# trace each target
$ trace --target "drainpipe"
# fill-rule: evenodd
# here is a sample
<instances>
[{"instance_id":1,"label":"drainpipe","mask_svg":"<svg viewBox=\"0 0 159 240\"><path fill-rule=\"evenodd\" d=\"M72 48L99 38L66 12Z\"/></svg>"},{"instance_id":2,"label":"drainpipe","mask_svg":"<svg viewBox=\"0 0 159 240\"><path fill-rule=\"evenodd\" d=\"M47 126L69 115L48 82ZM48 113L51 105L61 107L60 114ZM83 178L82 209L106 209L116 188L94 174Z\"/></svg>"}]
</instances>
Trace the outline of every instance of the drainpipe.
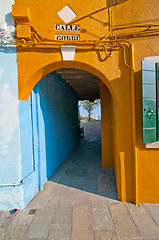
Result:
<instances>
[{"instance_id":1,"label":"drainpipe","mask_svg":"<svg viewBox=\"0 0 159 240\"><path fill-rule=\"evenodd\" d=\"M18 183L8 184L4 184L0 185L0 187L13 187L22 186L23 185L25 180L35 171L35 166L33 166L33 171L31 172L26 176Z\"/></svg>"},{"instance_id":2,"label":"drainpipe","mask_svg":"<svg viewBox=\"0 0 159 240\"><path fill-rule=\"evenodd\" d=\"M131 66L131 87L132 109L132 131L133 143L132 141L133 149L133 155L134 165L133 169L134 181L134 201L135 205L138 205L138 177L137 160L137 155L136 138L136 132L135 115L135 95L134 78L134 45L132 44L130 44L130 48Z\"/></svg>"},{"instance_id":3,"label":"drainpipe","mask_svg":"<svg viewBox=\"0 0 159 240\"><path fill-rule=\"evenodd\" d=\"M43 185L42 176L43 176L41 163L42 159L41 160L40 143L40 124L39 120L40 118L39 113L40 103L39 94L40 96L39 90L39 86L37 83L36 88L36 96L35 94L36 100L36 121L37 127L38 143L38 170L39 186L39 191L42 191L43 189Z\"/></svg>"},{"instance_id":4,"label":"drainpipe","mask_svg":"<svg viewBox=\"0 0 159 240\"><path fill-rule=\"evenodd\" d=\"M21 186L22 185L21 181L20 183L8 184L6 184L0 185L0 187L14 187Z\"/></svg>"}]
</instances>

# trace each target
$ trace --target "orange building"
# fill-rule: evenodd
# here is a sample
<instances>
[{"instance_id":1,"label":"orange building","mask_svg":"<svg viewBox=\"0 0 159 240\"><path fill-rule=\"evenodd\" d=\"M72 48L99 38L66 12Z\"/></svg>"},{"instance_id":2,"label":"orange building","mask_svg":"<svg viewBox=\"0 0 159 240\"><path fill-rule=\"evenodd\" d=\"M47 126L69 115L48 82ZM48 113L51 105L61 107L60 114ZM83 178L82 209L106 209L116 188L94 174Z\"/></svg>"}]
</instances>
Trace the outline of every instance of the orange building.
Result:
<instances>
[{"instance_id":1,"label":"orange building","mask_svg":"<svg viewBox=\"0 0 159 240\"><path fill-rule=\"evenodd\" d=\"M67 0L55 1L49 0L45 1L37 0L15 0L15 4L12 9L12 14L15 22L16 34L14 42L17 48L18 78L18 84L19 100L27 101L33 89L42 78L47 81L47 76L55 71L67 80L72 76L78 80L74 84L74 79L68 81L77 94L77 99L73 101L86 99L94 100L100 97L101 101L101 125L102 147L102 163L104 168L114 168L116 177L118 196L121 201L133 202L137 204L140 202L148 202L159 203L159 177L158 173L159 163L158 122L158 72L159 52L158 44L159 34L159 27L158 12L159 2L151 0L122 0L116 1L106 0L95 0L91 2L87 0L78 1L74 0ZM95 85L98 81L99 88ZM46 180L41 182L41 187ZM85 82L81 81L85 78Z\"/></svg>"}]
</instances>

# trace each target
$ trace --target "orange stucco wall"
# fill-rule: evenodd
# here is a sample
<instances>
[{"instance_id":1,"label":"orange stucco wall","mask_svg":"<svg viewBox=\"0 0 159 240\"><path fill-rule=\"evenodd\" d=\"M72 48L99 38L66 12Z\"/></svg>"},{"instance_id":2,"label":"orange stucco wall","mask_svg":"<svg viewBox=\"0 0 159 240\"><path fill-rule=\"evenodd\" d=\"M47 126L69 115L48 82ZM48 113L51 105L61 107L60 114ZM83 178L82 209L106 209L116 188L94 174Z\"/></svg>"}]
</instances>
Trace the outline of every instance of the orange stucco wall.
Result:
<instances>
[{"instance_id":1,"label":"orange stucco wall","mask_svg":"<svg viewBox=\"0 0 159 240\"><path fill-rule=\"evenodd\" d=\"M105 59L105 54L104 50L90 49L89 44L82 48L77 45L74 61L62 61L60 48L53 48L45 46L41 48L36 46L25 47L26 42L22 41L24 48L18 47L18 67L19 89L19 99L26 100L35 84L44 76L51 71L62 68L79 68L90 72L98 76L102 81L101 85L105 84L110 91L105 95L105 87L101 88L102 108L102 115L106 116L108 108L108 101L111 102L113 123L111 127L113 134L106 134L105 128L106 122L102 122L103 166L113 167L112 158L114 154L114 165L119 199L123 201L138 202L159 202L159 188L157 184L159 180L158 169L159 150L147 150L142 142L141 79L141 61L145 57L159 55L159 51L157 47L159 38L158 34L143 36L131 35L124 38L135 47L133 53L131 45L125 43L124 47L112 52L111 56ZM152 0L135 0L121 1L121 4L109 8L111 1L99 0L90 1L86 0L79 1L71 0L52 1L30 0L16 0L14 5L22 8L27 4L29 8L29 16L30 20L29 24L35 28L39 34L45 38L50 38L53 40L56 33L54 29L54 24L64 24L57 14L67 3L75 12L78 16L70 23L79 25L84 30L79 33L81 41L97 41L108 34L112 27L133 26L132 28L118 30L113 32L123 39L123 34L134 33L137 31L142 31L143 27L135 26L141 24L159 24L158 17L158 12L159 2ZM113 143L109 150L109 155L112 149L113 154L106 159L106 147L111 136ZM64 45L69 43L61 43ZM62 34L67 34L63 31Z\"/></svg>"},{"instance_id":2,"label":"orange stucco wall","mask_svg":"<svg viewBox=\"0 0 159 240\"><path fill-rule=\"evenodd\" d=\"M138 187L138 202L146 202L159 203L159 188L158 184L159 180L158 173L158 169L159 149L146 149L146 145L142 143L142 106L141 101L142 97L141 74L141 61L144 57L153 56L159 56L159 50L156 46L159 38L158 36L148 37L150 38L144 39L136 40L134 44L135 58L135 72L134 76L135 82L135 96L136 102L135 100L136 116L136 128L137 144L136 142L137 150L137 165Z\"/></svg>"},{"instance_id":3,"label":"orange stucco wall","mask_svg":"<svg viewBox=\"0 0 159 240\"><path fill-rule=\"evenodd\" d=\"M115 123L113 120L113 112L114 108L113 103L113 99L111 94L109 90L106 86L101 80L99 83L100 90L101 108L101 117L102 115L101 122L101 129L102 149L102 164L103 168L114 168L114 148L113 143L114 143L113 139L115 127Z\"/></svg>"}]
</instances>

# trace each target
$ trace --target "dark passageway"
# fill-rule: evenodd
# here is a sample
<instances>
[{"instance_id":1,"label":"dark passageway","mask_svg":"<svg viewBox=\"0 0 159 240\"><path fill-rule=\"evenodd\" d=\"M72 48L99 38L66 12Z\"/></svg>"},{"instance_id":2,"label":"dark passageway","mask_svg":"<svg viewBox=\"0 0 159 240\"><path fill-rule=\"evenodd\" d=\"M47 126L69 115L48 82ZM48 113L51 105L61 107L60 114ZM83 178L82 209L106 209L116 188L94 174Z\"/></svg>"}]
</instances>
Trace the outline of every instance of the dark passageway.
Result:
<instances>
[{"instance_id":1,"label":"dark passageway","mask_svg":"<svg viewBox=\"0 0 159 240\"><path fill-rule=\"evenodd\" d=\"M84 128L84 138L81 139L77 147L73 152L65 161L62 165L49 180L55 182L78 189L97 194L110 197L115 198L117 197L116 192L116 188L114 170L112 169L102 169L101 143L101 131L100 122L83 122L82 125Z\"/></svg>"},{"instance_id":2,"label":"dark passageway","mask_svg":"<svg viewBox=\"0 0 159 240\"><path fill-rule=\"evenodd\" d=\"M30 202L29 207L32 208L45 208L53 206L54 207L61 206L61 207L65 206L69 207L76 205L90 204L91 201L99 203L107 202L117 200L117 196L114 169L106 169L102 168L101 143L101 133L100 122L94 122L90 123L86 122L81 123L84 127L84 138L81 138L77 147L73 152L64 162L60 167L52 176L47 182L44 186L44 191L38 193L34 199Z\"/></svg>"},{"instance_id":3,"label":"dark passageway","mask_svg":"<svg viewBox=\"0 0 159 240\"><path fill-rule=\"evenodd\" d=\"M39 84L41 88L40 95L40 101L42 112L40 112L43 124L39 128L42 132L40 141L41 145L41 152L44 155L41 159L41 169L40 176L42 180L41 187L45 182L44 191L39 192L29 204L29 208L43 208L63 206L71 206L89 204L94 200L107 202L118 200L117 195L114 168L113 135L112 122L114 121L112 116L113 112L113 106L111 94L108 88L101 81L97 76L85 71L77 69L61 69L47 75L45 81L41 81ZM79 127L78 116L78 102L86 99L92 102L97 99L101 99L101 122L90 122L84 121L80 123L84 128L84 136L78 141ZM55 90L54 85L57 81L59 91ZM46 149L46 157L43 148ZM60 92L62 97L58 98ZM49 175L44 174L46 170ZM101 138L101 128L102 130L102 141ZM73 101L75 104L72 106ZM68 97L68 91L70 94ZM63 103L65 103L65 108Z\"/></svg>"}]
</instances>

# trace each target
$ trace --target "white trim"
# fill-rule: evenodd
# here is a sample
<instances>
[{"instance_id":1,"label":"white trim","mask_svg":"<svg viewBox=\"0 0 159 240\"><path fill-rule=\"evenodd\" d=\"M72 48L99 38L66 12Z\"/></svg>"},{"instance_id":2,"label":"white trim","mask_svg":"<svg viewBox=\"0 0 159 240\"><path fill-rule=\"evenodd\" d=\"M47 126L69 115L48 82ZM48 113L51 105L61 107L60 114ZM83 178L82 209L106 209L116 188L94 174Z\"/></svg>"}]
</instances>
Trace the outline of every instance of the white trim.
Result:
<instances>
[{"instance_id":1,"label":"white trim","mask_svg":"<svg viewBox=\"0 0 159 240\"><path fill-rule=\"evenodd\" d=\"M149 61L155 62L159 63L159 56L152 56L150 57L145 57L144 60Z\"/></svg>"},{"instance_id":2,"label":"white trim","mask_svg":"<svg viewBox=\"0 0 159 240\"><path fill-rule=\"evenodd\" d=\"M146 148L159 148L159 141L152 143L146 143Z\"/></svg>"}]
</instances>

